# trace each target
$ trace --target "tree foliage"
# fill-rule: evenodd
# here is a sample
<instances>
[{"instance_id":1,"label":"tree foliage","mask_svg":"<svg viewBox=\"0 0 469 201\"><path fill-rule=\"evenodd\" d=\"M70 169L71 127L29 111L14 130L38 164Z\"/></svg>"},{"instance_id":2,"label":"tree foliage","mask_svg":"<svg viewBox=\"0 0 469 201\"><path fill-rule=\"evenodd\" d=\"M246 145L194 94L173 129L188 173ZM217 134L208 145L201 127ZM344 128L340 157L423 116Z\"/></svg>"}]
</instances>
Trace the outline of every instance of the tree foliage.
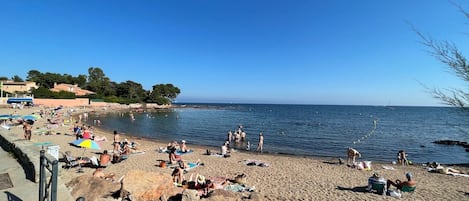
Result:
<instances>
[{"instance_id":1,"label":"tree foliage","mask_svg":"<svg viewBox=\"0 0 469 201\"><path fill-rule=\"evenodd\" d=\"M14 75L12 78L13 81L16 82L24 82L24 80L20 77L18 75Z\"/></svg>"},{"instance_id":2,"label":"tree foliage","mask_svg":"<svg viewBox=\"0 0 469 201\"><path fill-rule=\"evenodd\" d=\"M75 94L71 92L64 91L56 92L51 91L47 88L43 87L39 87L38 89L32 89L32 94L34 94L34 97L39 98L47 98L68 99L72 99L76 98Z\"/></svg>"},{"instance_id":3,"label":"tree foliage","mask_svg":"<svg viewBox=\"0 0 469 201\"><path fill-rule=\"evenodd\" d=\"M133 81L128 80L120 83L113 82L110 78L107 77L102 69L98 67L90 67L88 70L89 75L79 75L75 77L71 75L67 74L50 73L50 72L45 73L35 70L30 70L27 74L26 81L33 81L41 87L32 91L35 97L40 98L74 98L76 97L74 93L62 91L60 92L53 92L48 89L54 88L54 83L61 84L61 83L78 85L80 88L87 89L97 93L94 95L88 95L84 97L102 99L107 102L114 102L123 104L136 103L141 103L145 102L163 104L170 104L180 93L180 89L172 84L158 84L153 86L151 91L145 90L141 84ZM0 77L5 80L9 79L6 77Z\"/></svg>"},{"instance_id":4,"label":"tree foliage","mask_svg":"<svg viewBox=\"0 0 469 201\"><path fill-rule=\"evenodd\" d=\"M149 97L149 102L151 102L161 104L170 104L180 93L180 89L171 84L157 84L159 85L155 85L152 87L153 89Z\"/></svg>"},{"instance_id":5,"label":"tree foliage","mask_svg":"<svg viewBox=\"0 0 469 201\"><path fill-rule=\"evenodd\" d=\"M430 54L449 68L451 72L464 81L469 83L469 66L466 58L454 43L447 41L440 41L436 40L429 36L423 34L414 28L413 29L422 40L422 44L427 47L428 51ZM464 108L467 108L469 105L469 93L461 89L451 88L453 89L446 89L434 88L429 90L435 98L440 99L444 103L448 105ZM460 5L456 5L468 20L469 18L469 13L464 10Z\"/></svg>"}]
</instances>

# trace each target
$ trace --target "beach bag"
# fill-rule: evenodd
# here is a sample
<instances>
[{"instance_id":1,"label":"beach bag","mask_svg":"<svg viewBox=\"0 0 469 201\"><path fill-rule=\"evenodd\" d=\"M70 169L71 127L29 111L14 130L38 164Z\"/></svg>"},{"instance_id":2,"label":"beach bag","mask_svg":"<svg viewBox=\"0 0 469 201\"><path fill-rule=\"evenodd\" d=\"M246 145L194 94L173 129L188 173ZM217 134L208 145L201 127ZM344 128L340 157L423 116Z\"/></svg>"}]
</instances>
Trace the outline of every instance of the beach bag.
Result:
<instances>
[{"instance_id":1,"label":"beach bag","mask_svg":"<svg viewBox=\"0 0 469 201\"><path fill-rule=\"evenodd\" d=\"M400 193L397 191L390 191L390 193L389 193L391 197L400 198L401 197L401 193Z\"/></svg>"},{"instance_id":2,"label":"beach bag","mask_svg":"<svg viewBox=\"0 0 469 201\"><path fill-rule=\"evenodd\" d=\"M246 184L247 180L247 175L243 173L241 174L236 175L234 179L235 183L244 184Z\"/></svg>"},{"instance_id":3,"label":"beach bag","mask_svg":"<svg viewBox=\"0 0 469 201\"><path fill-rule=\"evenodd\" d=\"M166 162L165 161L161 161L159 165L160 168L166 168Z\"/></svg>"},{"instance_id":4,"label":"beach bag","mask_svg":"<svg viewBox=\"0 0 469 201\"><path fill-rule=\"evenodd\" d=\"M365 171L366 170L371 171L372 169L372 164L371 163L373 162L369 161L363 161L363 166Z\"/></svg>"}]
</instances>

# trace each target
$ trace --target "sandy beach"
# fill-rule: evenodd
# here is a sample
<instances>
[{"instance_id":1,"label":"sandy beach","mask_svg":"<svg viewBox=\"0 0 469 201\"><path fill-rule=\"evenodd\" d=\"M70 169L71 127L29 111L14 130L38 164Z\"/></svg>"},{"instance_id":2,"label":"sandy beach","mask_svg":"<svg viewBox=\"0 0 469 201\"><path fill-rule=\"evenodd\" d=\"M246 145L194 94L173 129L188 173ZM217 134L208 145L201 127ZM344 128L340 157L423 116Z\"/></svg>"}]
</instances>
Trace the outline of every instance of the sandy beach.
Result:
<instances>
[{"instance_id":1,"label":"sandy beach","mask_svg":"<svg viewBox=\"0 0 469 201\"><path fill-rule=\"evenodd\" d=\"M217 152L219 148L195 146L191 144L191 139L186 139L190 149L194 150L193 153L182 156L185 161L195 161L200 160L204 165L191 170L185 175L186 179L191 174L200 174L206 176L217 176L232 177L239 173L245 173L247 177L247 185L254 188L261 200L381 200L396 199L389 196L384 196L374 193L370 193L365 190L369 176L376 172L386 179L394 180L398 179L405 180L406 172L412 172L417 185L415 192L411 193L403 193L402 200L469 200L469 176L455 176L428 172L425 166L418 164L407 166L400 166L389 163L372 162L372 171L354 169L343 164L338 164L338 158L316 158L306 157L235 152L228 158L205 155L207 149ZM73 124L66 124L50 129L50 135L38 131L44 130L47 123L46 117L36 120L33 126L31 142L39 144L48 142L60 146L60 152L71 151L73 156L99 157L98 153L113 149L112 143L113 137L112 131L99 130L99 126L92 132L96 136L105 136L109 141L99 142L102 150L84 150L68 144L76 138L72 133ZM157 152L159 147L164 147L169 143L165 141L157 141L120 135L120 138L138 142L139 150L144 150L145 154L133 154L125 161L111 165L105 169L105 172L114 172L118 178L126 174L131 170L141 170L151 172L162 173L170 175L172 170L168 168L162 168L158 166L160 160L168 160L168 154ZM79 176L92 174L94 168L83 168L84 173L78 173L72 169L60 169L61 182L67 183ZM0 114L11 114L15 113L21 115L36 113L45 108L34 107L20 110L19 109L1 108ZM248 159L262 161L268 163L269 167L249 166L243 162ZM11 127L11 132L23 137L22 126ZM86 111L90 111L94 109L74 108L74 115ZM465 174L469 173L469 167L451 167L462 171ZM69 108L64 108L58 111L64 114ZM103 198L97 200L114 200L110 198ZM364 155L359 161L367 160ZM95 110L102 110L100 107Z\"/></svg>"}]
</instances>

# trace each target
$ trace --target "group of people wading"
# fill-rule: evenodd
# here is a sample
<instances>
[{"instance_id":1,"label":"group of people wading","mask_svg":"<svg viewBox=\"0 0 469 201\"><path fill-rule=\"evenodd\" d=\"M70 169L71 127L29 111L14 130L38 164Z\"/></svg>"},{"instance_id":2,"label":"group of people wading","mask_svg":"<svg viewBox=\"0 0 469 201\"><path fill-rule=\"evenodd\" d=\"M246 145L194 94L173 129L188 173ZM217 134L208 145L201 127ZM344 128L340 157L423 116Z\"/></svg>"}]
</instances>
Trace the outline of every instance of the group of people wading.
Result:
<instances>
[{"instance_id":1,"label":"group of people wading","mask_svg":"<svg viewBox=\"0 0 469 201\"><path fill-rule=\"evenodd\" d=\"M230 143L231 145L233 141L234 142L234 146L239 147L244 146L245 150L249 150L251 149L250 145L251 147L250 141L247 140L246 133L244 130L242 125L239 125L235 132L232 132L230 129L227 134L227 138L221 149L222 154L227 154L227 150L230 150ZM258 145L256 149L257 152L262 152L263 150L263 143L264 139L262 131L261 133L260 131Z\"/></svg>"}]
</instances>

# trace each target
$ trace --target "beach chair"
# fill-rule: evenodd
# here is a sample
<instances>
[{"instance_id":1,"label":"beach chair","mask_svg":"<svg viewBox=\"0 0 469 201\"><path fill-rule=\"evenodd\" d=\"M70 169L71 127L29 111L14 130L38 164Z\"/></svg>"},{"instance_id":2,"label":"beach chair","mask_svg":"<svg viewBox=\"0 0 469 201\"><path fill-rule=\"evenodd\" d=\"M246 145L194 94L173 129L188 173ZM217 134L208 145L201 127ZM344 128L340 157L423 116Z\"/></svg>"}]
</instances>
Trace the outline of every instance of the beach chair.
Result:
<instances>
[{"instance_id":1,"label":"beach chair","mask_svg":"<svg viewBox=\"0 0 469 201\"><path fill-rule=\"evenodd\" d=\"M406 192L412 194L413 194L416 188L416 186L410 186L404 185L400 190L402 197L405 191Z\"/></svg>"},{"instance_id":2,"label":"beach chair","mask_svg":"<svg viewBox=\"0 0 469 201\"><path fill-rule=\"evenodd\" d=\"M65 154L63 154L63 162L65 163L62 167L62 168L67 169L73 168L79 166L79 164L76 160L72 160Z\"/></svg>"},{"instance_id":3,"label":"beach chair","mask_svg":"<svg viewBox=\"0 0 469 201\"><path fill-rule=\"evenodd\" d=\"M386 187L386 183L379 182L375 182L371 184L371 189L370 187L369 192L375 192L379 194L380 193L382 195L386 195L387 190Z\"/></svg>"}]
</instances>

